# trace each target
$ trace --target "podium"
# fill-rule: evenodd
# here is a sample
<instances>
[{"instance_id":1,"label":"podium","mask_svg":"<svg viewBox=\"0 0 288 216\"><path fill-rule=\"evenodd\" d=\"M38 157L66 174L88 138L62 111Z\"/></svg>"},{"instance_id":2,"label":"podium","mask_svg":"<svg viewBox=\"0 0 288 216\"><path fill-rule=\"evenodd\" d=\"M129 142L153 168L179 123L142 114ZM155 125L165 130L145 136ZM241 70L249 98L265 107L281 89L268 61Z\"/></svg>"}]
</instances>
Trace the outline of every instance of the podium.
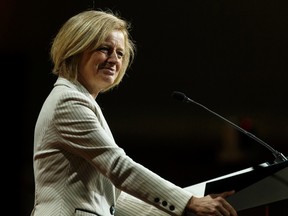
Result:
<instances>
[{"instance_id":1,"label":"podium","mask_svg":"<svg viewBox=\"0 0 288 216\"><path fill-rule=\"evenodd\" d=\"M193 185L184 188L199 197L205 196L206 194L219 193L226 191L235 190L235 194L227 198L227 201L238 211L249 209L260 206L271 204L275 202L283 200L288 199L288 161L284 161L273 164L266 163L260 164L254 167L247 168L236 172L203 182Z\"/></svg>"}]
</instances>

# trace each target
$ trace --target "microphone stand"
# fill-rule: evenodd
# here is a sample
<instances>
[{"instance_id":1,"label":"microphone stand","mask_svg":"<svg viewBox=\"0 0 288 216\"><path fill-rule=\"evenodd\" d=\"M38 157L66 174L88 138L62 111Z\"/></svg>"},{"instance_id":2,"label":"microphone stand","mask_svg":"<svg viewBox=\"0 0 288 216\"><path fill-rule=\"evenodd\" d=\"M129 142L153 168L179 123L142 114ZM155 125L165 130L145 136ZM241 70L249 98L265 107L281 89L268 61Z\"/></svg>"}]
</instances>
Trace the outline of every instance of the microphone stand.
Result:
<instances>
[{"instance_id":1,"label":"microphone stand","mask_svg":"<svg viewBox=\"0 0 288 216\"><path fill-rule=\"evenodd\" d=\"M174 97L174 98L182 101L188 103L193 103L203 108L213 114L217 116L231 125L238 130L251 138L261 144L270 151L271 151L275 158L274 163L276 163L283 162L288 160L282 153L276 150L265 142L259 138L240 127L234 123L225 118L217 113L213 111L201 104L193 100L188 97L183 93L175 91L172 93L172 97Z\"/></svg>"}]
</instances>

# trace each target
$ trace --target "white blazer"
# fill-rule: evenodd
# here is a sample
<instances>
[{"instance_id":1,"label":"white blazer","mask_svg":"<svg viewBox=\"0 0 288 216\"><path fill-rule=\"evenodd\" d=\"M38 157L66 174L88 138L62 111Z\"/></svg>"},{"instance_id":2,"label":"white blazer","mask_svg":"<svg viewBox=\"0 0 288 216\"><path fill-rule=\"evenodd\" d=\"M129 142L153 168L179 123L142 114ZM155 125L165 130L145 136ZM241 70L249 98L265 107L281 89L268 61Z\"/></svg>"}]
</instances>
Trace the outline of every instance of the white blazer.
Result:
<instances>
[{"instance_id":1,"label":"white blazer","mask_svg":"<svg viewBox=\"0 0 288 216\"><path fill-rule=\"evenodd\" d=\"M125 154L124 150L117 145L106 121L98 104L85 88L78 83L73 83L63 78L58 78L51 92L45 101L38 117L35 128L34 143L35 204L30 216L70 216L74 215L91 216L108 216L112 215L121 216L146 216L182 215L186 205L192 194L185 190L162 178L133 160Z\"/></svg>"}]
</instances>

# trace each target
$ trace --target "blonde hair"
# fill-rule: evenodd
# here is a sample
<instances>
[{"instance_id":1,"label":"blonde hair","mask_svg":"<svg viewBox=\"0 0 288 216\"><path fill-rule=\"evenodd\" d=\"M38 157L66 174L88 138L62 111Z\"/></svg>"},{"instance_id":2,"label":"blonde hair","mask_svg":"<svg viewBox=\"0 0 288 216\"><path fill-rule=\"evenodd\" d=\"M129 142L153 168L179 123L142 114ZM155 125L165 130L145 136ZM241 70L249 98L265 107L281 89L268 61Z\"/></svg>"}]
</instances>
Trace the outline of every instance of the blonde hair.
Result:
<instances>
[{"instance_id":1,"label":"blonde hair","mask_svg":"<svg viewBox=\"0 0 288 216\"><path fill-rule=\"evenodd\" d=\"M118 30L124 33L125 53L123 57L122 67L114 83L110 86L102 91L103 92L113 88L119 84L123 78L127 69L131 64L134 58L135 52L135 44L131 39L129 33L131 26L127 21L123 19L117 14L111 11L89 10L80 13L72 17L62 26L54 39L53 38L50 54L54 66L52 72L57 75L66 78L71 81L77 81L78 67L80 59L82 53L87 50L92 50L98 48L112 31Z\"/></svg>"}]
</instances>

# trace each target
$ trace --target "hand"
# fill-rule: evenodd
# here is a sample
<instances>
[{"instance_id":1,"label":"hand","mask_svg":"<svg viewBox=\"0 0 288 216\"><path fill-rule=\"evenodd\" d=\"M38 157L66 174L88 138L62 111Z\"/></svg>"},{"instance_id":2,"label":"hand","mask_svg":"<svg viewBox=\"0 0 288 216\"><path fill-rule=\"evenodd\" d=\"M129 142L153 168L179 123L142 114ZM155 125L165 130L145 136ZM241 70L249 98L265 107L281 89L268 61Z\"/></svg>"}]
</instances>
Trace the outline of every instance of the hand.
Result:
<instances>
[{"instance_id":1,"label":"hand","mask_svg":"<svg viewBox=\"0 0 288 216\"><path fill-rule=\"evenodd\" d=\"M186 207L187 213L190 212L195 214L199 216L237 216L237 213L235 209L227 202L225 198L235 193L235 191L228 191L218 194L211 194L200 198L196 197L192 197Z\"/></svg>"}]
</instances>

